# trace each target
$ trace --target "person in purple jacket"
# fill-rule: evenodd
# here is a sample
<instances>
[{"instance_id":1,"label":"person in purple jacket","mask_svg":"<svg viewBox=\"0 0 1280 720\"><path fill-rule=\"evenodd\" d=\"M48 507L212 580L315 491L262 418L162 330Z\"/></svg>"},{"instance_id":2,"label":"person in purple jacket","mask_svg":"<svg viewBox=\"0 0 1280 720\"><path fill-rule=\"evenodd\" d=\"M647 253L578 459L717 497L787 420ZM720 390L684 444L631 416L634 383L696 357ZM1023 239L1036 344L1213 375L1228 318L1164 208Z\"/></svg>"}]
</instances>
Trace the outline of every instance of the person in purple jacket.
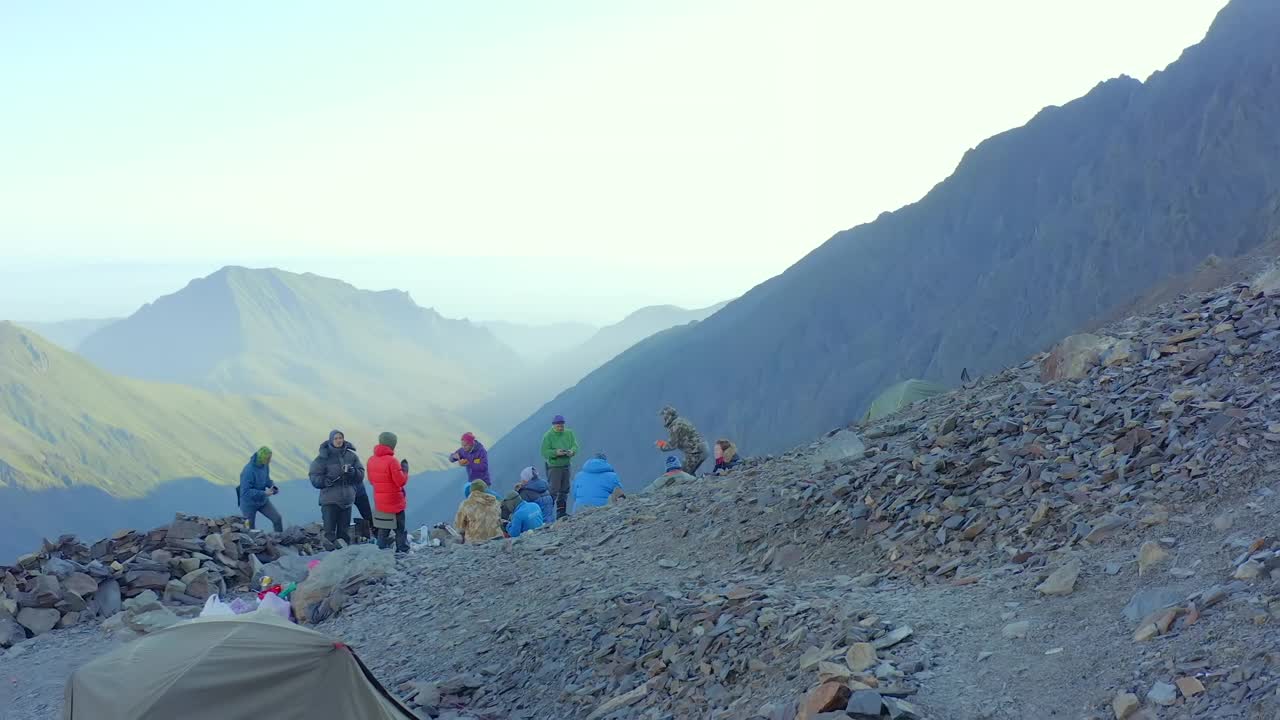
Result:
<instances>
[{"instance_id":1,"label":"person in purple jacket","mask_svg":"<svg viewBox=\"0 0 1280 720\"><path fill-rule=\"evenodd\" d=\"M468 482L483 480L488 487L492 485L486 448L478 441L473 433L467 432L461 438L462 446L449 457L450 462L454 462L466 469Z\"/></svg>"}]
</instances>

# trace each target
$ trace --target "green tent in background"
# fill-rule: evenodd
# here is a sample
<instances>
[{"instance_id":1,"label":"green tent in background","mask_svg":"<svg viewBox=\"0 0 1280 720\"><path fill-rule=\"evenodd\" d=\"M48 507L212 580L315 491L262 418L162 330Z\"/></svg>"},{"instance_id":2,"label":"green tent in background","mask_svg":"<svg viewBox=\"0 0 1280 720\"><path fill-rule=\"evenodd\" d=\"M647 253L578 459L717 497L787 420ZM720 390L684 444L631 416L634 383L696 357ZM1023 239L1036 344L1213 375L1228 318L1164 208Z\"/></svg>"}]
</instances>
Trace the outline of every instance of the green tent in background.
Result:
<instances>
[{"instance_id":1,"label":"green tent in background","mask_svg":"<svg viewBox=\"0 0 1280 720\"><path fill-rule=\"evenodd\" d=\"M874 420L891 414L919 400L945 392L947 388L919 379L910 379L891 386L882 392L872 403L865 417L863 422Z\"/></svg>"}]
</instances>

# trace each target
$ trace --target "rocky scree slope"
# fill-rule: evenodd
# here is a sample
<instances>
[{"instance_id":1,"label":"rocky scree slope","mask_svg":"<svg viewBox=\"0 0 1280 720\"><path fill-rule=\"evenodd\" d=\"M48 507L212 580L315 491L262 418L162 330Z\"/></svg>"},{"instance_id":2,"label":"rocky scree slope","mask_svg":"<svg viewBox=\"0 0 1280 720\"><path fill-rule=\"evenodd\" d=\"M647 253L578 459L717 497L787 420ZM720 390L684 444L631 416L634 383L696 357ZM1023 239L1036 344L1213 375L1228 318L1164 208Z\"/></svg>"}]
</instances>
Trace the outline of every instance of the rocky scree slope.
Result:
<instances>
[{"instance_id":1,"label":"rocky scree slope","mask_svg":"<svg viewBox=\"0 0 1280 720\"><path fill-rule=\"evenodd\" d=\"M364 594L354 607L322 627L358 646L374 670L433 717L706 718L928 717L933 718L1257 718L1277 716L1280 675L1269 625L1280 616L1280 527L1273 471L1280 466L1280 297L1237 285L1211 293L1184 297L1152 314L1108 326L1102 335L1068 337L1053 352L860 429L867 447L850 457L816 462L847 430L730 475L632 497L612 508L588 511L509 545L449 546L412 557L384 594Z\"/></svg>"}]
</instances>

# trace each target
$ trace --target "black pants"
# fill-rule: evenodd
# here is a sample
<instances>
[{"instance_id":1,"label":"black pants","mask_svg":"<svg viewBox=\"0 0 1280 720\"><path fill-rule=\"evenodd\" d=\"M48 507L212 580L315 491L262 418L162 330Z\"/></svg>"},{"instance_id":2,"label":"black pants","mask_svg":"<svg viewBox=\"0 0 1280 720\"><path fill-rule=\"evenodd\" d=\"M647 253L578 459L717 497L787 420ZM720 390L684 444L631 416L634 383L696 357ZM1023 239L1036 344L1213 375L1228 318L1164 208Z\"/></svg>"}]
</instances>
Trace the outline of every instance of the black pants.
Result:
<instances>
[{"instance_id":1,"label":"black pants","mask_svg":"<svg viewBox=\"0 0 1280 720\"><path fill-rule=\"evenodd\" d=\"M350 534L351 516L351 506L343 507L336 505L321 505L325 539L332 543L340 539L347 543L351 542Z\"/></svg>"},{"instance_id":2,"label":"black pants","mask_svg":"<svg viewBox=\"0 0 1280 720\"><path fill-rule=\"evenodd\" d=\"M396 552L408 552L409 548L407 536L406 519L405 511L402 511L396 514L395 543ZM392 531L387 528L377 528L377 544L380 549L385 549L391 546L390 539Z\"/></svg>"},{"instance_id":3,"label":"black pants","mask_svg":"<svg viewBox=\"0 0 1280 720\"><path fill-rule=\"evenodd\" d=\"M561 518L567 516L567 500L570 489L570 466L552 467L547 465L546 470L550 491L555 498L556 512L556 517Z\"/></svg>"},{"instance_id":4,"label":"black pants","mask_svg":"<svg viewBox=\"0 0 1280 720\"><path fill-rule=\"evenodd\" d=\"M362 520L364 521L363 526L367 532L371 535L373 527L373 514L369 498L367 494L358 494L355 500L355 508L359 513ZM367 537L362 534L361 537Z\"/></svg>"},{"instance_id":5,"label":"black pants","mask_svg":"<svg viewBox=\"0 0 1280 720\"><path fill-rule=\"evenodd\" d=\"M282 517L277 509L276 509L268 498L264 505L255 512L245 514L245 518L249 529L255 529L256 514L260 513L270 521L272 522L275 532L279 533L283 531L283 522Z\"/></svg>"}]
</instances>

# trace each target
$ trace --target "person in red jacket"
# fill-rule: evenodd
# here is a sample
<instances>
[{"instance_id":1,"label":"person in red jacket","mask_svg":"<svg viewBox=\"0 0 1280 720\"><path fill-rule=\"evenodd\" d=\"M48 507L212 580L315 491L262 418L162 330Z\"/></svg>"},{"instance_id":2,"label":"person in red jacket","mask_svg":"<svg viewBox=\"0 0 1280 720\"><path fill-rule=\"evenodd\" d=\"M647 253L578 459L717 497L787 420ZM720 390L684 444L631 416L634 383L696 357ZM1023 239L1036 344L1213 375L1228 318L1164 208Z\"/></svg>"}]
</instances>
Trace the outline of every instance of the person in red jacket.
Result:
<instances>
[{"instance_id":1,"label":"person in red jacket","mask_svg":"<svg viewBox=\"0 0 1280 720\"><path fill-rule=\"evenodd\" d=\"M366 476L373 489L374 499L374 524L377 528L378 547L384 549L390 546L390 531L394 527L396 553L404 553L409 551L405 514L407 503L405 489L408 479L408 461L398 461L394 454L398 436L389 432L383 432L378 437L378 444L366 464Z\"/></svg>"}]
</instances>

